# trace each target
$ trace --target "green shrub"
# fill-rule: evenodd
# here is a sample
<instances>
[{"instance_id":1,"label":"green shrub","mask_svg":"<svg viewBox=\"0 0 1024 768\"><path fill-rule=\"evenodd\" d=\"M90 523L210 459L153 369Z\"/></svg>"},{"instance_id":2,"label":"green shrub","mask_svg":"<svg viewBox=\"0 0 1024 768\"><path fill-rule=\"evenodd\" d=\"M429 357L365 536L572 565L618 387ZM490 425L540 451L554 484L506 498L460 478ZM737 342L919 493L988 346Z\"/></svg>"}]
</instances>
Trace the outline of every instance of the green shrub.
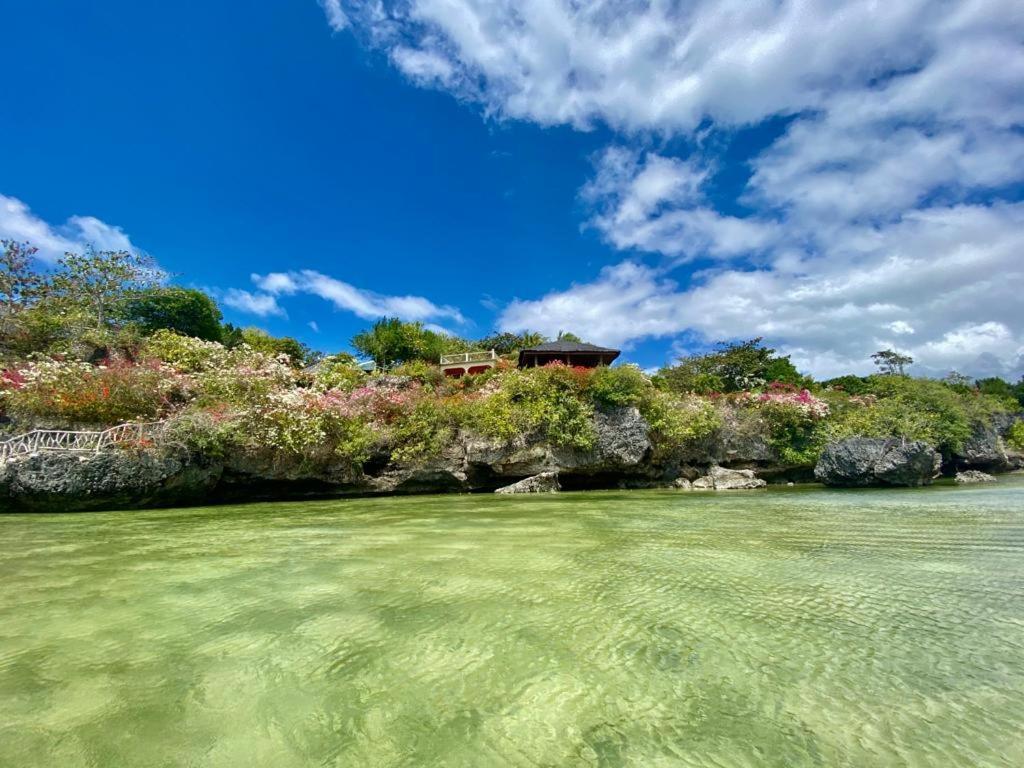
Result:
<instances>
[{"instance_id":1,"label":"green shrub","mask_svg":"<svg viewBox=\"0 0 1024 768\"><path fill-rule=\"evenodd\" d=\"M241 345L247 345L252 349L269 357L286 356L291 365L300 367L311 362L315 357L308 346L291 337L274 337L262 329L251 327L240 329L237 335Z\"/></svg>"},{"instance_id":2,"label":"green shrub","mask_svg":"<svg viewBox=\"0 0 1024 768\"><path fill-rule=\"evenodd\" d=\"M445 407L437 401L429 398L423 398L414 405L412 409L401 415L391 427L388 436L392 459L398 462L409 462L437 456L451 440L456 426L453 409Z\"/></svg>"},{"instance_id":3,"label":"green shrub","mask_svg":"<svg viewBox=\"0 0 1024 768\"><path fill-rule=\"evenodd\" d=\"M650 381L636 365L623 365L616 367L601 367L596 369L590 379L590 392L595 402L600 405L617 406L637 406L645 399L652 388Z\"/></svg>"},{"instance_id":4,"label":"green shrub","mask_svg":"<svg viewBox=\"0 0 1024 768\"><path fill-rule=\"evenodd\" d=\"M820 432L818 428L819 421L806 411L781 402L770 402L764 404L758 409L765 422L768 432L768 441L783 463L796 466L811 466L815 464L823 446Z\"/></svg>"},{"instance_id":5,"label":"green shrub","mask_svg":"<svg viewBox=\"0 0 1024 768\"><path fill-rule=\"evenodd\" d=\"M496 379L500 387L497 392L475 402L472 407L474 426L485 434L504 440L539 431L553 444L587 450L593 447L595 436L593 422L593 409L588 390L591 371L554 364L544 367L510 371Z\"/></svg>"},{"instance_id":6,"label":"green shrub","mask_svg":"<svg viewBox=\"0 0 1024 768\"><path fill-rule=\"evenodd\" d=\"M1018 451L1024 451L1024 421L1017 421L1011 427L1007 435L1007 442L1010 447Z\"/></svg>"},{"instance_id":7,"label":"green shrub","mask_svg":"<svg viewBox=\"0 0 1024 768\"><path fill-rule=\"evenodd\" d=\"M709 437L721 424L721 418L715 408L708 400L695 396L682 397L659 391L653 391L640 403L640 412L650 426L650 432L656 455L669 455L687 445Z\"/></svg>"},{"instance_id":8,"label":"green shrub","mask_svg":"<svg viewBox=\"0 0 1024 768\"><path fill-rule=\"evenodd\" d=\"M231 449L237 447L243 443L238 422L222 418L217 414L206 411L190 411L179 414L168 421L164 437L169 444L183 447L190 451L212 458L224 458Z\"/></svg>"}]
</instances>

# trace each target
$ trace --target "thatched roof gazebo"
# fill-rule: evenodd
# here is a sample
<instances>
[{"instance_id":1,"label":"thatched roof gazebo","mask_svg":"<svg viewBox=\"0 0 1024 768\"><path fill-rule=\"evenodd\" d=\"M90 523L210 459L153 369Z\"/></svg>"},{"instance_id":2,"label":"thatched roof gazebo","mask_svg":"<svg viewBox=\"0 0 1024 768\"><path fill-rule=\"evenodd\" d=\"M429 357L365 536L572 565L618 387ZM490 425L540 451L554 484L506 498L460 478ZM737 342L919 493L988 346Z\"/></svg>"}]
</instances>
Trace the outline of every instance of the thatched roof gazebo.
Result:
<instances>
[{"instance_id":1,"label":"thatched roof gazebo","mask_svg":"<svg viewBox=\"0 0 1024 768\"><path fill-rule=\"evenodd\" d=\"M567 365L592 368L602 365L610 365L620 354L619 350L583 343L559 340L542 344L520 351L518 365L521 368L542 366L554 362L561 362Z\"/></svg>"}]
</instances>

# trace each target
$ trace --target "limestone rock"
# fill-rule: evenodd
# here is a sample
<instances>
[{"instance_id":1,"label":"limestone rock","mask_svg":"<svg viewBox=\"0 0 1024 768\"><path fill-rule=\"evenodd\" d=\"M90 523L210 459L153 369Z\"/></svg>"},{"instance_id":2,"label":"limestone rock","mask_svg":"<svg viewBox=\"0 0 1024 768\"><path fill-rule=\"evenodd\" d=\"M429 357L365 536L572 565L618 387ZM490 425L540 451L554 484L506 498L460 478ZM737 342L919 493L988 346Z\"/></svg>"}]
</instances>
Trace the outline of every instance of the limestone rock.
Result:
<instances>
[{"instance_id":1,"label":"limestone rock","mask_svg":"<svg viewBox=\"0 0 1024 768\"><path fill-rule=\"evenodd\" d=\"M544 472L498 489L494 493L503 494L555 493L561 490L557 472Z\"/></svg>"},{"instance_id":2,"label":"limestone rock","mask_svg":"<svg viewBox=\"0 0 1024 768\"><path fill-rule=\"evenodd\" d=\"M1010 464L1005 445L998 429L994 426L977 425L968 439L964 441L962 448L957 452L952 457L957 466L975 469L1002 470L1009 468Z\"/></svg>"},{"instance_id":3,"label":"limestone rock","mask_svg":"<svg viewBox=\"0 0 1024 768\"><path fill-rule=\"evenodd\" d=\"M827 445L815 468L815 476L818 481L830 486L845 487L888 486L917 486L929 484L937 474L941 463L941 456L926 443L919 441L905 441L894 438L877 438L856 437Z\"/></svg>"},{"instance_id":4,"label":"limestone rock","mask_svg":"<svg viewBox=\"0 0 1024 768\"><path fill-rule=\"evenodd\" d=\"M956 474L954 479L957 484L970 484L995 482L996 478L989 474L976 470L965 470Z\"/></svg>"},{"instance_id":5,"label":"limestone rock","mask_svg":"<svg viewBox=\"0 0 1024 768\"><path fill-rule=\"evenodd\" d=\"M0 499L9 499L14 509L57 512L191 503L202 501L219 479L223 467L217 464L194 462L183 457L151 451L110 450L98 453L80 454L61 452L43 452L8 461L0 469Z\"/></svg>"},{"instance_id":6,"label":"limestone rock","mask_svg":"<svg viewBox=\"0 0 1024 768\"><path fill-rule=\"evenodd\" d=\"M745 490L762 488L767 485L766 481L756 477L752 470L736 470L728 469L717 466L710 467L708 474L693 481L692 486L693 490Z\"/></svg>"}]
</instances>

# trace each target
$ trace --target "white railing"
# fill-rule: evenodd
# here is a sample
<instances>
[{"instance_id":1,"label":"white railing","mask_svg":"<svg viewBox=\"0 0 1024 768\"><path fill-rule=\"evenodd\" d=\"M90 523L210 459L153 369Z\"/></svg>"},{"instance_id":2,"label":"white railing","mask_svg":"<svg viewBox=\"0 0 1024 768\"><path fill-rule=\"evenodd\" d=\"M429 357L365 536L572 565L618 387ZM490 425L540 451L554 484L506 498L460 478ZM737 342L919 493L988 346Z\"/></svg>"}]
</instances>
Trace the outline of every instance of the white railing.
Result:
<instances>
[{"instance_id":1,"label":"white railing","mask_svg":"<svg viewBox=\"0 0 1024 768\"><path fill-rule=\"evenodd\" d=\"M0 444L0 464L11 458L44 451L58 451L80 453L97 453L105 448L125 442L159 438L166 422L150 422L148 423L126 423L101 431L35 430L14 437Z\"/></svg>"},{"instance_id":2,"label":"white railing","mask_svg":"<svg viewBox=\"0 0 1024 768\"><path fill-rule=\"evenodd\" d=\"M494 349L484 352L468 352L445 355L440 356L440 365L464 364L497 361L498 356Z\"/></svg>"}]
</instances>

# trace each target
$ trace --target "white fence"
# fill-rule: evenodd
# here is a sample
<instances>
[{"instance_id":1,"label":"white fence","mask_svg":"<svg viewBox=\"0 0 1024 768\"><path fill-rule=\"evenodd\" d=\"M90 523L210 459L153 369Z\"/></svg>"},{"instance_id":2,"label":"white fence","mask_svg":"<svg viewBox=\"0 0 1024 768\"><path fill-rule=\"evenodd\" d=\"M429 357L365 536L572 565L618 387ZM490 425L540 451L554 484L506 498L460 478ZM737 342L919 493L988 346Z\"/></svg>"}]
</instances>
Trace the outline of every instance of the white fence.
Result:
<instances>
[{"instance_id":1,"label":"white fence","mask_svg":"<svg viewBox=\"0 0 1024 768\"><path fill-rule=\"evenodd\" d=\"M494 349L484 352L470 352L442 355L440 359L440 365L465 364L496 361L499 358Z\"/></svg>"},{"instance_id":2,"label":"white fence","mask_svg":"<svg viewBox=\"0 0 1024 768\"><path fill-rule=\"evenodd\" d=\"M0 464L17 456L46 451L58 451L80 453L96 453L108 447L131 441L154 440L161 436L165 422L151 422L149 423L127 423L100 431L40 430L36 430L16 436L0 444Z\"/></svg>"}]
</instances>

